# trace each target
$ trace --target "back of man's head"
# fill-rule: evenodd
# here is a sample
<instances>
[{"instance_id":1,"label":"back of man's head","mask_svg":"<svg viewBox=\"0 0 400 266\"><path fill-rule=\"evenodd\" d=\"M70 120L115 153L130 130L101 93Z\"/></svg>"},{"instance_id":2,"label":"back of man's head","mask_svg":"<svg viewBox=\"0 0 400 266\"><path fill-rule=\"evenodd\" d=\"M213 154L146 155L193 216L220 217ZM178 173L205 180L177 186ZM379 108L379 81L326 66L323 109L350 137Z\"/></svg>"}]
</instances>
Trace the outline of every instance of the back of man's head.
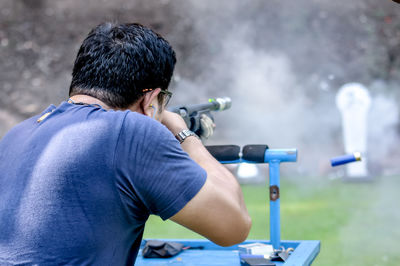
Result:
<instances>
[{"instance_id":1,"label":"back of man's head","mask_svg":"<svg viewBox=\"0 0 400 266\"><path fill-rule=\"evenodd\" d=\"M118 108L126 108L138 100L144 94L143 89L154 89L156 88L167 89L171 79L176 61L175 53L169 43L159 35L153 31L139 24L119 24L105 23L94 28L83 42L80 48L74 65L69 95L71 96L81 94L92 96L102 101L111 107Z\"/></svg>"}]
</instances>

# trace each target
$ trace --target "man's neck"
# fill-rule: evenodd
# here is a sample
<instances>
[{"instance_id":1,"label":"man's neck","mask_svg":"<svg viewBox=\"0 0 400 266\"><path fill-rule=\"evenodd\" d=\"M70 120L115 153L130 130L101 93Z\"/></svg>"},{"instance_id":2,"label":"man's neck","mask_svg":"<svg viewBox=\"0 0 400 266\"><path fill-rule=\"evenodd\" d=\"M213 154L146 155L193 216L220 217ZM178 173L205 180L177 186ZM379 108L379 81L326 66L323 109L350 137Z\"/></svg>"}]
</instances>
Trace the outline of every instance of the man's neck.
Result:
<instances>
[{"instance_id":1,"label":"man's neck","mask_svg":"<svg viewBox=\"0 0 400 266\"><path fill-rule=\"evenodd\" d=\"M76 94L78 95L71 96L70 99L75 103L93 104L97 104L101 106L103 109L108 110L112 110L110 109L117 110L131 110L131 111L143 113L143 112L140 111L139 104L137 103L132 104L132 105L125 109L119 108L114 108L110 107L106 104L100 100L94 97L86 95L80 94Z\"/></svg>"},{"instance_id":2,"label":"man's neck","mask_svg":"<svg viewBox=\"0 0 400 266\"><path fill-rule=\"evenodd\" d=\"M103 109L108 110L113 109L106 104L100 100L94 97L86 95L79 94L71 97L69 98L75 103L81 103L93 105L94 104L100 105Z\"/></svg>"}]
</instances>

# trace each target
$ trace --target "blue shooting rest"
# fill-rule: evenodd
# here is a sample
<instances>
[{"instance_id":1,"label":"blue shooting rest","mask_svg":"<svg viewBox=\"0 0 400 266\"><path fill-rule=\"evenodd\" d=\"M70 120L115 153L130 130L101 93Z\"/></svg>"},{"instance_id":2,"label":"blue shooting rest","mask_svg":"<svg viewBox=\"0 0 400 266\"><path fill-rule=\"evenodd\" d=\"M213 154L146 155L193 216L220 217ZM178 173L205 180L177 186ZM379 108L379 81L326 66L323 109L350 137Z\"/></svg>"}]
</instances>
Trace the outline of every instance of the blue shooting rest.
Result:
<instances>
[{"instance_id":1,"label":"blue shooting rest","mask_svg":"<svg viewBox=\"0 0 400 266\"><path fill-rule=\"evenodd\" d=\"M270 241L266 240L249 240L240 244L261 243L273 245L274 249L289 248L293 248L294 250L285 262L281 262L273 261L277 265L291 265L295 266L310 265L314 261L320 250L320 241L316 240L281 241L280 236L280 201L279 197L280 183L280 163L297 161L297 149L269 149L267 145L248 145L244 146L241 153L239 146L233 145L219 145L215 146L207 146L207 148L214 157L223 164L246 163L269 163L270 203ZM135 265L205 265L240 265L240 261L238 253L238 245L227 247L221 247L207 240L162 239L165 241L181 242L184 246L195 247L202 247L202 249L193 249L185 250L176 256L171 258L153 259L143 258L140 249ZM141 248L145 245L145 239L142 243Z\"/></svg>"}]
</instances>

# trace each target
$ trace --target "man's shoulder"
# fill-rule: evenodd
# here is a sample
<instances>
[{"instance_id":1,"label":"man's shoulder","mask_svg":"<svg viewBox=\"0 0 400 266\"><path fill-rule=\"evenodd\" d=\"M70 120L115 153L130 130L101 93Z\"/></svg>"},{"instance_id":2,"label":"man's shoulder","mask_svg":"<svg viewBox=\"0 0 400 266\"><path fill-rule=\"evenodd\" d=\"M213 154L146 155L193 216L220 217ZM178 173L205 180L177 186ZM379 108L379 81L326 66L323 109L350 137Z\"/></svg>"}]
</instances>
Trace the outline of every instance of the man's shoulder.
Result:
<instances>
[{"instance_id":1,"label":"man's shoulder","mask_svg":"<svg viewBox=\"0 0 400 266\"><path fill-rule=\"evenodd\" d=\"M123 127L127 128L128 130L132 130L141 131L148 134L152 133L152 134L156 133L161 135L166 136L172 135L168 129L162 124L158 121L147 116L136 112L128 111L124 111L125 118L124 121Z\"/></svg>"}]
</instances>

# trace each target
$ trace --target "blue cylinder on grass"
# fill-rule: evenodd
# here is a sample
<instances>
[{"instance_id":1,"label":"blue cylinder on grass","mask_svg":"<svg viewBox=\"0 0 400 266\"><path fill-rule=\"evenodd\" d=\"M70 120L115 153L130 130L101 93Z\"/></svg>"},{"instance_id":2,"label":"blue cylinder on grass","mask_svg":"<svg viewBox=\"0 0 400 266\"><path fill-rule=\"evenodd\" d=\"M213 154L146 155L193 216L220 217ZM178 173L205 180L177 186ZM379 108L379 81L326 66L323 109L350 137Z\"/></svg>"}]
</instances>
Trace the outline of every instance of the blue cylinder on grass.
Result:
<instances>
[{"instance_id":1,"label":"blue cylinder on grass","mask_svg":"<svg viewBox=\"0 0 400 266\"><path fill-rule=\"evenodd\" d=\"M359 152L354 152L356 153L345 155L344 155L332 158L331 161L332 168L333 167L357 161L361 161L361 153Z\"/></svg>"}]
</instances>

